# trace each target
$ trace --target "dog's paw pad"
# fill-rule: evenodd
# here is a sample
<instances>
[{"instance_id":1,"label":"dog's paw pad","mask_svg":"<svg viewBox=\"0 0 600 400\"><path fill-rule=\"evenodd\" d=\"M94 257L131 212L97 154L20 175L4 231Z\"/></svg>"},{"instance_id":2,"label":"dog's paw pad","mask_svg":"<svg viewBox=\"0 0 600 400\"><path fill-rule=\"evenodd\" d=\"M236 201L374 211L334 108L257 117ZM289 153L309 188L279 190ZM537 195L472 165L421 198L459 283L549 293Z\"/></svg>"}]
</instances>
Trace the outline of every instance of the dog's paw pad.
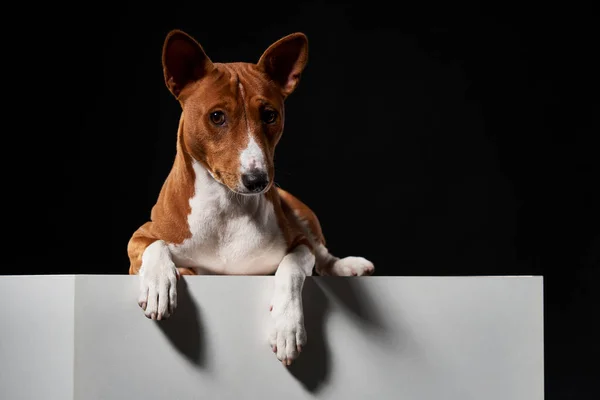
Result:
<instances>
[{"instance_id":1,"label":"dog's paw pad","mask_svg":"<svg viewBox=\"0 0 600 400\"><path fill-rule=\"evenodd\" d=\"M362 257L354 257L350 256L341 259L335 262L332 267L332 274L336 276L363 276L372 275L375 269L373 263L366 259Z\"/></svg>"}]
</instances>

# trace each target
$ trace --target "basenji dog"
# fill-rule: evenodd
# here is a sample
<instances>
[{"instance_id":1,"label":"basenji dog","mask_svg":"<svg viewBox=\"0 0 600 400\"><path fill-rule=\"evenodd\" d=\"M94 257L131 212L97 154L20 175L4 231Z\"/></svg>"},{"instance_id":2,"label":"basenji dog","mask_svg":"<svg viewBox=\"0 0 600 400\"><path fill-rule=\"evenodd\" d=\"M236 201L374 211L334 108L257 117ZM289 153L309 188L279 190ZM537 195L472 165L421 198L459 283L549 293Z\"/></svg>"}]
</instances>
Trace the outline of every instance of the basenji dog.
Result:
<instances>
[{"instance_id":1,"label":"basenji dog","mask_svg":"<svg viewBox=\"0 0 600 400\"><path fill-rule=\"evenodd\" d=\"M182 111L178 126L175 161L152 209L150 219L132 234L127 247L130 264L129 273L140 275L139 304L147 317L156 320L168 318L177 307L177 282L181 275L211 274L228 275L274 275L274 288L270 309L273 325L268 340L278 359L288 366L299 354L306 342L302 301L302 291L305 277L312 275L313 269L320 275L339 276L359 276L373 274L375 265L363 257L338 258L328 251L319 221L311 209L291 194L274 185L274 152L284 127L284 100L296 89L308 58L308 42L305 33L295 33L285 36L268 47L256 63L218 63L211 61L195 38L180 30L172 30L165 38L162 54L164 79L167 87L180 104Z\"/></svg>"}]
</instances>

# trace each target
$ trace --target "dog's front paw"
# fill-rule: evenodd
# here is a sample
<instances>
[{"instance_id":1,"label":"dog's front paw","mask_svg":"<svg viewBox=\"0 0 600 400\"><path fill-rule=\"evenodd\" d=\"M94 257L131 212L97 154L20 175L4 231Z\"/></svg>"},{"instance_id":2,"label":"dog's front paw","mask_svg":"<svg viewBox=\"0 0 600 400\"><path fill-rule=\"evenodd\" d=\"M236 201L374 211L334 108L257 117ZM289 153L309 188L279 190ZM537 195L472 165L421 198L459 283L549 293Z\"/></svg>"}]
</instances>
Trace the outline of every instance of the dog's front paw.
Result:
<instances>
[{"instance_id":1,"label":"dog's front paw","mask_svg":"<svg viewBox=\"0 0 600 400\"><path fill-rule=\"evenodd\" d=\"M283 295L276 295L273 300L270 310L273 323L269 336L269 344L279 360L286 366L290 365L294 359L296 359L306 343L307 339L306 331L304 325L304 319L301 299L285 299Z\"/></svg>"},{"instance_id":2,"label":"dog's front paw","mask_svg":"<svg viewBox=\"0 0 600 400\"><path fill-rule=\"evenodd\" d=\"M158 263L145 267L140 275L140 293L138 301L139 306L144 310L145 316L153 320L160 320L168 318L174 311L177 305L177 290L176 285L179 275L175 265L170 261L162 263Z\"/></svg>"},{"instance_id":3,"label":"dog's front paw","mask_svg":"<svg viewBox=\"0 0 600 400\"><path fill-rule=\"evenodd\" d=\"M366 259L362 257L357 257L349 256L336 261L332 267L332 275L337 276L357 276L372 275L374 272L374 267L373 263Z\"/></svg>"}]
</instances>

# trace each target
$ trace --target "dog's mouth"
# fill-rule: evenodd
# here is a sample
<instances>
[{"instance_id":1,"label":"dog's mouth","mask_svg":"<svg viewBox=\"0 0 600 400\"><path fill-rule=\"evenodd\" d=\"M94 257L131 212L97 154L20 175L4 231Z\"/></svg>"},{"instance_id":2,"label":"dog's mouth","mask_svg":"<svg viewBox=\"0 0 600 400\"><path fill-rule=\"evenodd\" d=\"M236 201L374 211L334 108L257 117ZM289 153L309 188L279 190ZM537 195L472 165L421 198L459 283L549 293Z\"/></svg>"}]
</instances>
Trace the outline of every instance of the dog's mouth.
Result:
<instances>
[{"instance_id":1,"label":"dog's mouth","mask_svg":"<svg viewBox=\"0 0 600 400\"><path fill-rule=\"evenodd\" d=\"M234 188L229 187L230 190L237 194L244 196L255 196L260 195L266 193L270 189L272 185L272 181L267 181L266 183L259 186L254 186L248 187L244 185L238 185L238 187Z\"/></svg>"}]
</instances>

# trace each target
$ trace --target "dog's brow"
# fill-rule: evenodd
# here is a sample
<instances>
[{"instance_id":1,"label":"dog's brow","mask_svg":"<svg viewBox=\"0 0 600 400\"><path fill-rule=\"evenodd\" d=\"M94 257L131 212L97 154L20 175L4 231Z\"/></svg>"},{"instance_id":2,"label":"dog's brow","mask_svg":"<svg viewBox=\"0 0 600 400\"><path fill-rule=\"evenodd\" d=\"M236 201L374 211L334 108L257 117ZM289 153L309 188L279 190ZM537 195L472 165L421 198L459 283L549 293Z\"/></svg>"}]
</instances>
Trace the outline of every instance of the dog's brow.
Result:
<instances>
[{"instance_id":1,"label":"dog's brow","mask_svg":"<svg viewBox=\"0 0 600 400\"><path fill-rule=\"evenodd\" d=\"M266 98L260 95L258 95L257 94L256 99L261 105L266 106L275 107L275 105L270 101Z\"/></svg>"},{"instance_id":2,"label":"dog's brow","mask_svg":"<svg viewBox=\"0 0 600 400\"><path fill-rule=\"evenodd\" d=\"M221 101L222 102L218 102L212 105L208 108L209 112L218 109L227 109L231 108L229 102Z\"/></svg>"}]
</instances>

